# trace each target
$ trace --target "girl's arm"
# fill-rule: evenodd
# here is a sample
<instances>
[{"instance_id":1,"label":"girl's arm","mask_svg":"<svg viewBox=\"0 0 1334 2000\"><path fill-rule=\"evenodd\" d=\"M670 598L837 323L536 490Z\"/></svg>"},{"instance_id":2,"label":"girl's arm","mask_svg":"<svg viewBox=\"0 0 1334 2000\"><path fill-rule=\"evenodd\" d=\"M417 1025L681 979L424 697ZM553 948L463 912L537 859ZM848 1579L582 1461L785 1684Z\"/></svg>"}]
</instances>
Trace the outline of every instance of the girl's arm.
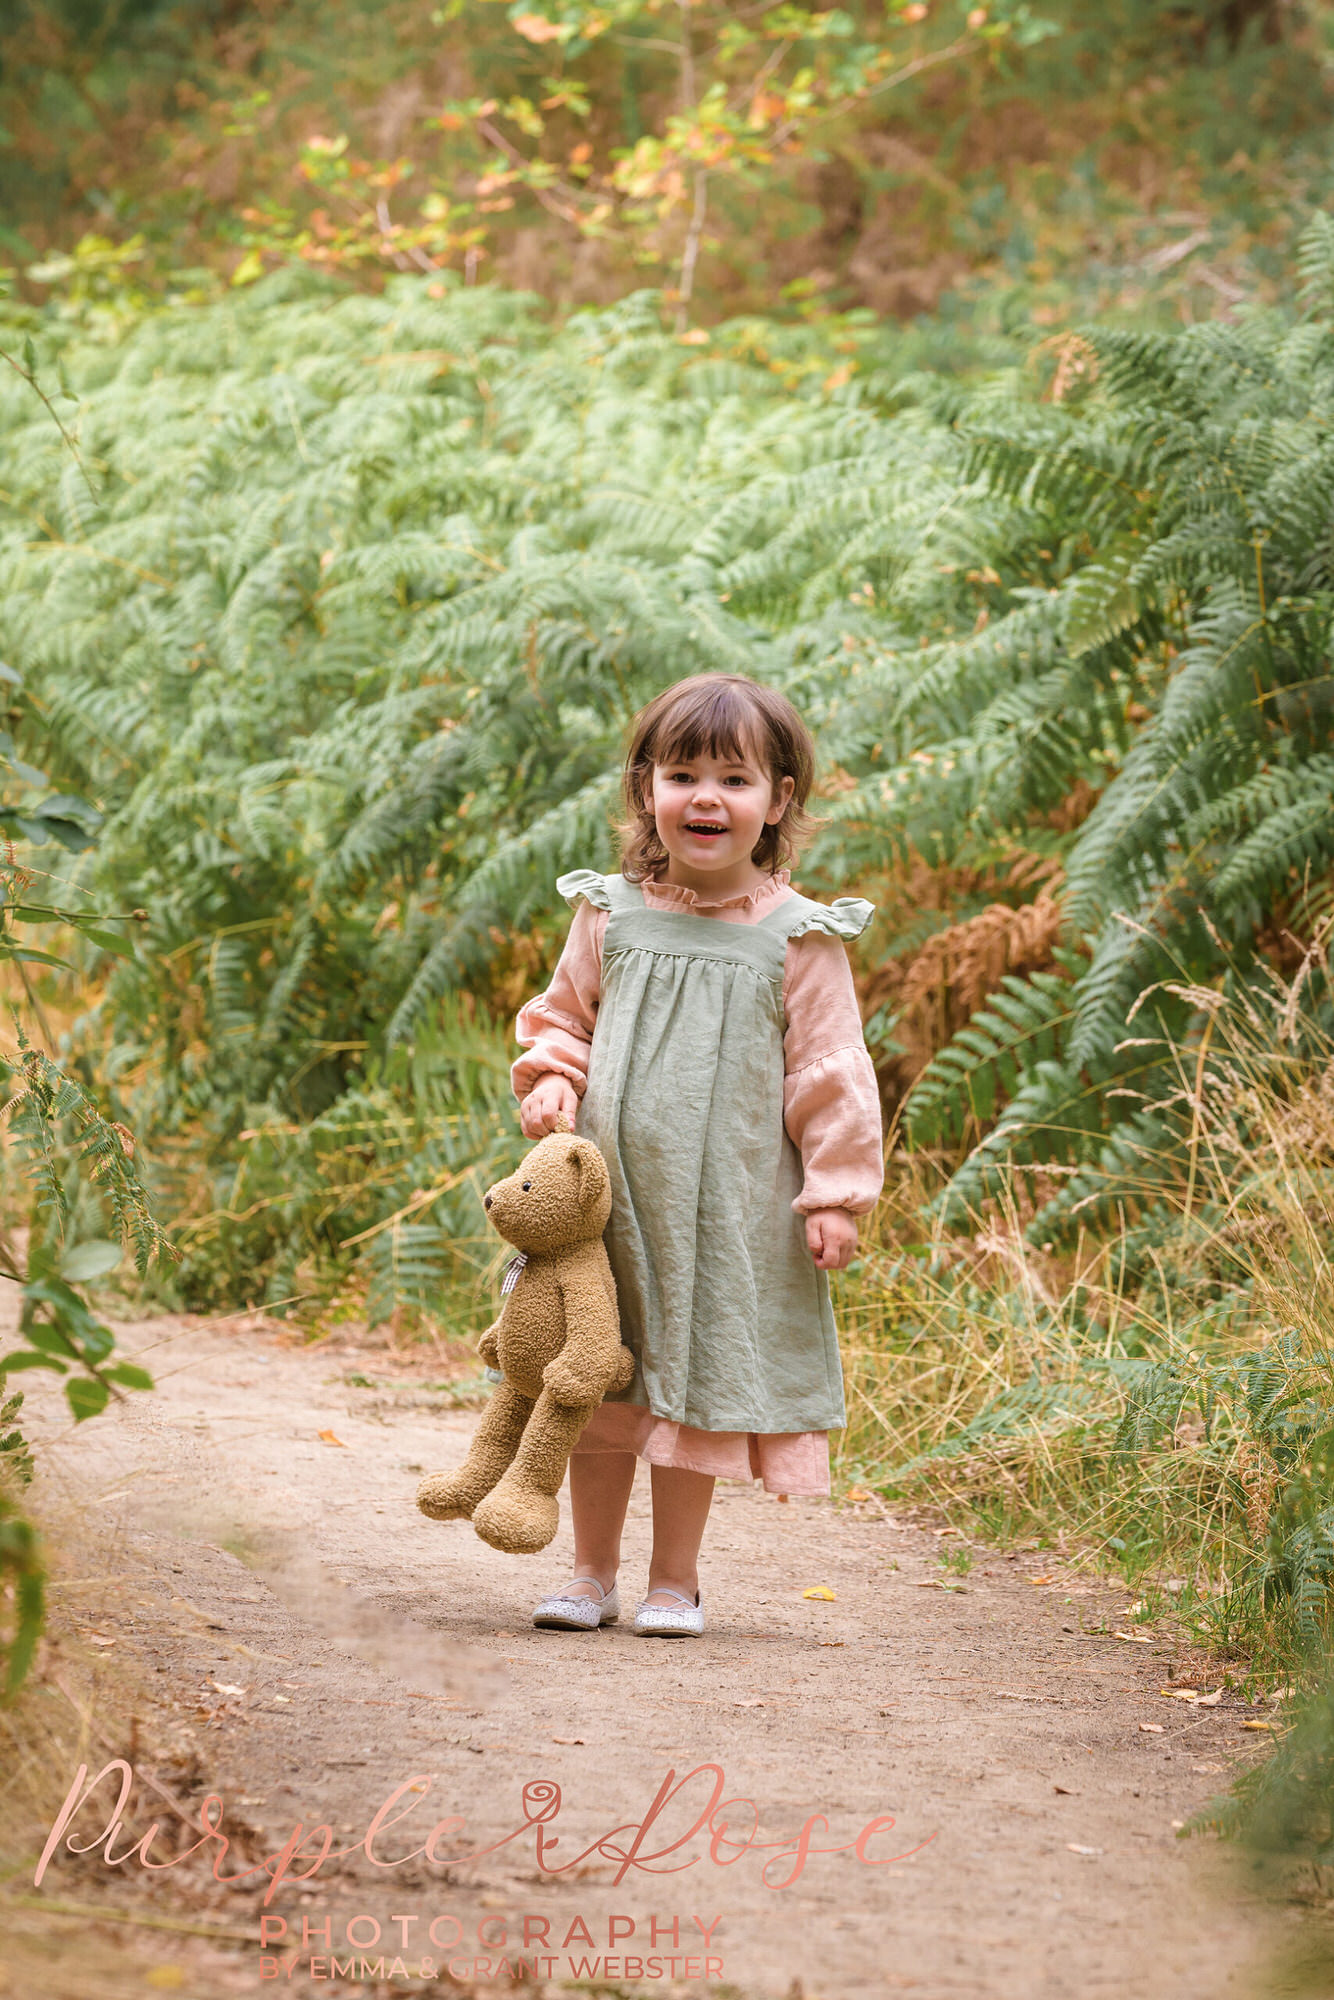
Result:
<instances>
[{"instance_id":1,"label":"girl's arm","mask_svg":"<svg viewBox=\"0 0 1334 2000\"><path fill-rule=\"evenodd\" d=\"M588 1059L600 992L601 950L608 914L583 900L578 907L548 990L525 1003L516 1017L515 1035L525 1052L512 1064L511 1081L515 1096L525 1101L544 1077L565 1078L577 1097L582 1097L587 1081Z\"/></svg>"},{"instance_id":2,"label":"girl's arm","mask_svg":"<svg viewBox=\"0 0 1334 2000\"><path fill-rule=\"evenodd\" d=\"M814 930L788 943L784 986L785 1128L803 1157L803 1189L792 1207L807 1216L838 1209L852 1217L873 1209L883 1186L883 1116L875 1073L866 1046L849 960L842 939Z\"/></svg>"}]
</instances>

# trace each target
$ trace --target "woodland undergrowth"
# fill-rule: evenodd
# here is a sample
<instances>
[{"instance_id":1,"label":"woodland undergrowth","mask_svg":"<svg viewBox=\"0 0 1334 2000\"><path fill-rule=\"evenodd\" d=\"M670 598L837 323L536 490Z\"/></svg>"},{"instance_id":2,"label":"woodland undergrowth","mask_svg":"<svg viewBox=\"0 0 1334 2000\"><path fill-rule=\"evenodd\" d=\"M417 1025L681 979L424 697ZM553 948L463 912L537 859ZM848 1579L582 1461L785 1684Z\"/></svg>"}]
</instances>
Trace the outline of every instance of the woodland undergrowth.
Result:
<instances>
[{"instance_id":1,"label":"woodland undergrowth","mask_svg":"<svg viewBox=\"0 0 1334 2000\"><path fill-rule=\"evenodd\" d=\"M819 736L821 830L798 874L810 894L865 892L879 907L855 966L894 1141L891 1194L842 1293L852 1413L841 1464L851 1485L924 1498L996 1531L1067 1534L1255 1675L1317 1684L1334 1554L1329 1207L1334 708L1328 662L1334 602L1334 223L1317 216L1297 252L1294 302L1167 334L1096 325L1034 345L941 349L848 322L675 333L652 294L554 326L536 300L421 278L368 297L286 271L223 303L139 314L6 309L19 364L0 383L0 638L16 684L10 776L33 825L63 797L95 799L100 827L85 853L26 849L31 939L62 910L98 910L62 944L74 972L31 975L66 1028L61 1060L142 1138L155 1196L185 1257L155 1295L193 1306L260 1303L316 1320L336 1293L370 1317L477 1326L501 1248L480 1229L479 1191L522 1152L508 1084L514 1007L545 982L567 921L553 886L563 868L610 865L618 752L629 716L668 680L711 667L752 673L791 692Z\"/></svg>"}]
</instances>

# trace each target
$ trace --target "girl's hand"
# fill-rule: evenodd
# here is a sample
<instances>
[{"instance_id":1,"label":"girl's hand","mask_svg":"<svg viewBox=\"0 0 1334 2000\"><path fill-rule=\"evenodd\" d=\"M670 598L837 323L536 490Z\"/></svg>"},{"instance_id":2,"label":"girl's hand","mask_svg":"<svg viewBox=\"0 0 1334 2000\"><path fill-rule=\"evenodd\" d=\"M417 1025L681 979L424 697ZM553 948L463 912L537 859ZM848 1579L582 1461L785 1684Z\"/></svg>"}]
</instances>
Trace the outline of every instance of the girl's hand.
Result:
<instances>
[{"instance_id":1,"label":"girl's hand","mask_svg":"<svg viewBox=\"0 0 1334 2000\"><path fill-rule=\"evenodd\" d=\"M807 1243L818 1269L826 1270L843 1269L848 1266L857 1248L858 1228L856 1219L843 1208L827 1208L809 1212L805 1218Z\"/></svg>"},{"instance_id":2,"label":"girl's hand","mask_svg":"<svg viewBox=\"0 0 1334 2000\"><path fill-rule=\"evenodd\" d=\"M571 1082L559 1074L549 1073L542 1077L520 1105L520 1121L523 1135L530 1139L539 1139L558 1129L558 1118L563 1111L569 1118L572 1130L579 1100Z\"/></svg>"}]
</instances>

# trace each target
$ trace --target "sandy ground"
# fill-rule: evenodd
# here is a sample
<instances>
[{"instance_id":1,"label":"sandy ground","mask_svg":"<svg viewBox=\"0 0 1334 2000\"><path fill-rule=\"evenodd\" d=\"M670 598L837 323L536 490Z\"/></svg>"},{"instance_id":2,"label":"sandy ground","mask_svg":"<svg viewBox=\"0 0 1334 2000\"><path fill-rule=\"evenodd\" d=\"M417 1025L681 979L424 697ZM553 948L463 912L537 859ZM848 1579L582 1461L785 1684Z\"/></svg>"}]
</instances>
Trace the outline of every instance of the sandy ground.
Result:
<instances>
[{"instance_id":1,"label":"sandy ground","mask_svg":"<svg viewBox=\"0 0 1334 2000\"><path fill-rule=\"evenodd\" d=\"M93 1735L88 1757L132 1751L137 1775L120 1849L163 1818L162 1856L189 1842L165 1798L192 1814L212 1789L239 1839L221 1870L252 1869L235 1887L213 1888L198 1857L171 1876L56 1849L37 1898L24 1868L23 1935L52 1956L80 1908L195 1909L198 1930L252 1941L237 1949L180 1935L147 1986L202 1994L329 1991L330 1945L341 1992L495 1991L507 1972L534 1988L840 2000L891 1993L996 2000L1243 2000L1272 1991L1265 1968L1283 1924L1251 1897L1236 1859L1173 1831L1261 1740L1240 1730L1250 1710L1163 1699L1171 1651L1115 1638L1128 1600L1031 1552L1001 1558L980 1549L961 1589L942 1589L944 1537L878 1510L766 1497L759 1488L720 1484L701 1577L709 1630L701 1641L637 1640L626 1624L585 1635L533 1631L531 1604L570 1572L568 1523L543 1557L502 1557L461 1524L428 1523L412 1506L419 1472L459 1461L476 1416L381 1354L290 1345L276 1329L166 1320L121 1330L127 1353L141 1347L159 1382L73 1435L50 1402L39 1496L95 1526L109 1570L57 1592L71 1643L143 1694L136 1744ZM355 1849L384 1800L410 1786L377 1842L274 1889L259 1867L293 1832L328 1822L335 1847ZM643 1468L632 1503L623 1591L631 1611L646 1574L648 1482ZM109 1786L73 1825L81 1845L106 1825ZM27 2000L26 1975L0 1951L0 1992ZM634 1842L668 1773L685 1782ZM729 1844L708 1845L716 1780ZM109 1967L124 1933L92 1927Z\"/></svg>"}]
</instances>

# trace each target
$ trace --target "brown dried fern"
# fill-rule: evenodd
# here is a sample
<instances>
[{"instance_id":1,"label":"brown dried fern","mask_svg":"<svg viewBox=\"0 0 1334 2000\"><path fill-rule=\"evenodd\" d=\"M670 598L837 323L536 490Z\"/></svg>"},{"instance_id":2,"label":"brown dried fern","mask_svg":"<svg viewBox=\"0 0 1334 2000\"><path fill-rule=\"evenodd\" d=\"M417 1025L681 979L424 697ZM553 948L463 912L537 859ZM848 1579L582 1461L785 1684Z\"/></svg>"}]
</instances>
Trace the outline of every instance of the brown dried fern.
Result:
<instances>
[{"instance_id":1,"label":"brown dried fern","mask_svg":"<svg viewBox=\"0 0 1334 2000\"><path fill-rule=\"evenodd\" d=\"M1061 929L1061 910L1055 893L1061 878L1058 864L1024 855L1011 871L1011 886L1028 886L1036 876L1045 878L1034 901L1017 906L996 901L968 919L939 931L910 959L885 962L862 983L861 999L867 1015L889 1002L896 1007L895 1037L905 1051L880 1067L881 1080L887 1104L894 1107L935 1054L963 1027L1008 973L1022 974L1051 968Z\"/></svg>"}]
</instances>

